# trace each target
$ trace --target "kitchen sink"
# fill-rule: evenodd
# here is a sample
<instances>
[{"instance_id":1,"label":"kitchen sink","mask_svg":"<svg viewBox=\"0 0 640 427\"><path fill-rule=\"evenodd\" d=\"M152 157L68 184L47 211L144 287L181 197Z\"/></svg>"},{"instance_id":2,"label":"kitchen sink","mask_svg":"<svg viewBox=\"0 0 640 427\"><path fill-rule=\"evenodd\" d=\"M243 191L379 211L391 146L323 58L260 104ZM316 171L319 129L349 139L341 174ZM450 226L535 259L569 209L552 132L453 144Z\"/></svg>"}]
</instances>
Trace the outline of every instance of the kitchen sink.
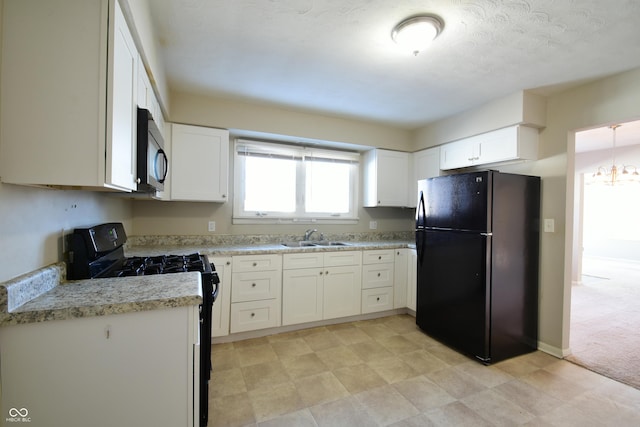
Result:
<instances>
[{"instance_id":1,"label":"kitchen sink","mask_svg":"<svg viewBox=\"0 0 640 427\"><path fill-rule=\"evenodd\" d=\"M343 242L331 241L291 241L287 242L282 242L281 245L288 247L304 247L325 246L347 246L348 244Z\"/></svg>"},{"instance_id":2,"label":"kitchen sink","mask_svg":"<svg viewBox=\"0 0 640 427\"><path fill-rule=\"evenodd\" d=\"M343 242L331 241L315 241L314 244L318 246L347 246L348 244Z\"/></svg>"},{"instance_id":3,"label":"kitchen sink","mask_svg":"<svg viewBox=\"0 0 640 427\"><path fill-rule=\"evenodd\" d=\"M316 246L314 242L306 241L291 241L289 242L284 242L280 243L284 246L289 247L311 247Z\"/></svg>"}]
</instances>

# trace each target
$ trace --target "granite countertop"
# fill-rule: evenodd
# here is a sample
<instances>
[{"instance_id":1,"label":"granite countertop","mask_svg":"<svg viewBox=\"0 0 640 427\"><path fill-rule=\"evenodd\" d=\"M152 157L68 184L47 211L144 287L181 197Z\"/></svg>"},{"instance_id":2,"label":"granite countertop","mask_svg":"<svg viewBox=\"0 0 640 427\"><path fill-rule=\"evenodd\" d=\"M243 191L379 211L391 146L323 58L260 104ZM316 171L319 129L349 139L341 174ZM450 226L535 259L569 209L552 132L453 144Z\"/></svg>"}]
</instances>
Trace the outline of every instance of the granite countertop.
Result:
<instances>
[{"instance_id":1,"label":"granite countertop","mask_svg":"<svg viewBox=\"0 0 640 427\"><path fill-rule=\"evenodd\" d=\"M58 263L0 284L0 326L131 312L200 304L202 300L200 273L194 272L147 276L66 281L66 267L64 263ZM169 238L139 239L126 248L126 256L150 256L172 254L188 254L198 252L209 257L264 254L283 254L305 251L318 252L407 248L415 247L414 243L404 240L349 241L343 246L288 247L278 243L268 243L251 241L207 242L173 236Z\"/></svg>"},{"instance_id":2,"label":"granite countertop","mask_svg":"<svg viewBox=\"0 0 640 427\"><path fill-rule=\"evenodd\" d=\"M158 243L134 245L127 248L126 252L127 256L152 256L166 254L175 254L179 255L197 252L210 257L221 256L253 255L268 254L281 254L303 252L319 252L385 249L415 248L415 242L401 241L347 241L345 245L335 246L321 246L287 247L280 243L248 244L227 244L214 246L193 244L168 244Z\"/></svg>"},{"instance_id":3,"label":"granite countertop","mask_svg":"<svg viewBox=\"0 0 640 427\"><path fill-rule=\"evenodd\" d=\"M55 272L64 273L64 265L55 265L36 271L0 285L0 326L4 326L37 322L150 310L200 304L202 302L201 277L199 272L176 273L161 275L65 281Z\"/></svg>"}]
</instances>

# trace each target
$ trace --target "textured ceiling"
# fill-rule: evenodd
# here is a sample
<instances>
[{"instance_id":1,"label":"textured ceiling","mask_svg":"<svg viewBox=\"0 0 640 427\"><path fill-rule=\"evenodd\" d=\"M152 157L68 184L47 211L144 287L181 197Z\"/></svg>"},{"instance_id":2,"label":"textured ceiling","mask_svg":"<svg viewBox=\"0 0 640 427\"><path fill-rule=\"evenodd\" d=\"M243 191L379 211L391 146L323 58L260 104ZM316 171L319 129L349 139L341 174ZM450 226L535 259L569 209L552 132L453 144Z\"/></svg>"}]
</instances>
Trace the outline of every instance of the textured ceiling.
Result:
<instances>
[{"instance_id":1,"label":"textured ceiling","mask_svg":"<svg viewBox=\"0 0 640 427\"><path fill-rule=\"evenodd\" d=\"M170 89L265 103L339 116L371 120L411 129L521 90L535 89L544 94L572 85L640 66L640 1L635 0L220 0L149 0L151 12L162 47ZM408 16L425 12L438 14L445 22L444 31L428 50L415 56L397 49L389 37L393 26Z\"/></svg>"}]
</instances>

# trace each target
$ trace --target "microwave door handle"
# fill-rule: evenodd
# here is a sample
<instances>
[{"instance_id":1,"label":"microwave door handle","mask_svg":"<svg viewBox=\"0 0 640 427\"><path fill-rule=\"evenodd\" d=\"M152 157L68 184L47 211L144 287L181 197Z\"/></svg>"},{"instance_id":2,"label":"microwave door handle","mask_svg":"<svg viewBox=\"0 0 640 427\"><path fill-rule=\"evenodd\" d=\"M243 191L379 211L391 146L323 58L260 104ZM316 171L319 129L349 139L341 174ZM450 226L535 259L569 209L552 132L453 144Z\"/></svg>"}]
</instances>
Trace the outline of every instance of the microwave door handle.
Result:
<instances>
[{"instance_id":1,"label":"microwave door handle","mask_svg":"<svg viewBox=\"0 0 640 427\"><path fill-rule=\"evenodd\" d=\"M159 174L157 169L158 165L158 157L162 155L163 167L163 174L162 178L158 179L159 184L160 183L164 183L165 182L168 171L168 158L166 154L163 149L159 149L156 154L155 171L155 175L158 176Z\"/></svg>"}]
</instances>

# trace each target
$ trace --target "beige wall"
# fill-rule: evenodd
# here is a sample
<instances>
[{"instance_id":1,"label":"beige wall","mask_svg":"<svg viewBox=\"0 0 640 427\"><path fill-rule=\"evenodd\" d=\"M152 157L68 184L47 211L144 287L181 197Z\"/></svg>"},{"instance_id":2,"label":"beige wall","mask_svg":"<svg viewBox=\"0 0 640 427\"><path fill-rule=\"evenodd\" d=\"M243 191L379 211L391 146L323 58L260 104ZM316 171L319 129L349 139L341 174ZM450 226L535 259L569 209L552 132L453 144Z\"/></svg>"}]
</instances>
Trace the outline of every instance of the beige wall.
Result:
<instances>
[{"instance_id":1,"label":"beige wall","mask_svg":"<svg viewBox=\"0 0 640 427\"><path fill-rule=\"evenodd\" d=\"M271 106L219 99L191 94L179 93L171 93L171 122L231 129L247 130L281 135L376 147L402 151L412 151L412 135L409 130L391 127L377 123L361 121L291 110Z\"/></svg>"},{"instance_id":2,"label":"beige wall","mask_svg":"<svg viewBox=\"0 0 640 427\"><path fill-rule=\"evenodd\" d=\"M223 128L244 130L304 138L406 151L411 151L411 131L374 123L320 115L248 103L210 98L191 94L172 93L171 122ZM216 221L216 234L301 234L310 224L278 225L232 225L232 203L197 203L175 202L170 203L147 200L134 202L134 229L136 235L158 234L163 235L199 235L208 234L207 225L209 221ZM413 221L412 209L388 208L359 208L358 214L360 219L357 225L312 225L325 233L368 232L370 221L377 221L378 231L410 231ZM233 200L233 165L230 161L229 188L230 200ZM360 179L360 205L362 198L362 173Z\"/></svg>"},{"instance_id":3,"label":"beige wall","mask_svg":"<svg viewBox=\"0 0 640 427\"><path fill-rule=\"evenodd\" d=\"M555 218L556 233L542 233L540 255L540 320L539 337L542 348L556 355L566 354L569 348L570 290L573 249L573 201L574 135L575 131L616 122L628 121L640 117L640 68L628 72L606 78L548 97L545 106L541 106L541 97L525 92L499 99L486 105L434 123L417 130L415 134L415 149L428 147L517 123L544 125L539 134L539 161L523 162L496 167L501 171L542 176L542 195L541 218Z\"/></svg>"}]
</instances>

